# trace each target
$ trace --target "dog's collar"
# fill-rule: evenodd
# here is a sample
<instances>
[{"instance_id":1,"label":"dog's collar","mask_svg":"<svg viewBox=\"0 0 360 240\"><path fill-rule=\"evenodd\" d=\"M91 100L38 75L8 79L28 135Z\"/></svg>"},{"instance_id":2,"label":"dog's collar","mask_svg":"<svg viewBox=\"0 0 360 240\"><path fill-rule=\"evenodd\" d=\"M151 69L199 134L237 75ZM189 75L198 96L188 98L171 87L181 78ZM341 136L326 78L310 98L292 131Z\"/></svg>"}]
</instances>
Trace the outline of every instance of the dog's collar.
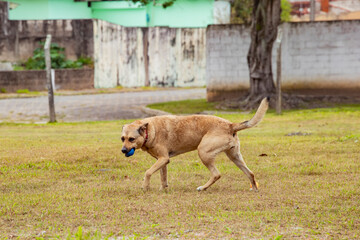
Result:
<instances>
[{"instance_id":1,"label":"dog's collar","mask_svg":"<svg viewBox=\"0 0 360 240\"><path fill-rule=\"evenodd\" d=\"M145 140L142 146L143 147L144 147L148 140L148 133L146 128L145 130Z\"/></svg>"}]
</instances>

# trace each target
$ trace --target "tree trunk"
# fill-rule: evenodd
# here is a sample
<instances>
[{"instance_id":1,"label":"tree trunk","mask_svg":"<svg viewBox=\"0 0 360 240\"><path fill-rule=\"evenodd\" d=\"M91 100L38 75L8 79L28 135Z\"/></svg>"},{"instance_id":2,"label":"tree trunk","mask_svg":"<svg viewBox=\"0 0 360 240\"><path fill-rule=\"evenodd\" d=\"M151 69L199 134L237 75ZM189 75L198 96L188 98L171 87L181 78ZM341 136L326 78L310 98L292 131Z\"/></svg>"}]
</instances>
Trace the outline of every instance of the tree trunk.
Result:
<instances>
[{"instance_id":1,"label":"tree trunk","mask_svg":"<svg viewBox=\"0 0 360 240\"><path fill-rule=\"evenodd\" d=\"M248 98L250 100L259 101L263 96L273 95L275 92L275 88L272 71L272 52L273 44L277 36L277 29L280 22L280 15L281 11L280 6L280 0L254 0L251 28L251 42L247 58L250 76L250 92Z\"/></svg>"}]
</instances>

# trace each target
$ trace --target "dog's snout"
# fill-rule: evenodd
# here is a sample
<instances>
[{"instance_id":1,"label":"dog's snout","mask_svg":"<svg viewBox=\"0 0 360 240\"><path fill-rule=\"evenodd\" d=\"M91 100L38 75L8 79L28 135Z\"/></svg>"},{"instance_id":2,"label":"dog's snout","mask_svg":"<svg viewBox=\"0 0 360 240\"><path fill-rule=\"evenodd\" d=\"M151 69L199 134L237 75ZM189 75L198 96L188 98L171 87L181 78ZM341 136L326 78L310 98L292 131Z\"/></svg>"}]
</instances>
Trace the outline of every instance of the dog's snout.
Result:
<instances>
[{"instance_id":1,"label":"dog's snout","mask_svg":"<svg viewBox=\"0 0 360 240\"><path fill-rule=\"evenodd\" d=\"M123 147L121 151L123 152L121 153L128 153L128 149L125 147Z\"/></svg>"}]
</instances>

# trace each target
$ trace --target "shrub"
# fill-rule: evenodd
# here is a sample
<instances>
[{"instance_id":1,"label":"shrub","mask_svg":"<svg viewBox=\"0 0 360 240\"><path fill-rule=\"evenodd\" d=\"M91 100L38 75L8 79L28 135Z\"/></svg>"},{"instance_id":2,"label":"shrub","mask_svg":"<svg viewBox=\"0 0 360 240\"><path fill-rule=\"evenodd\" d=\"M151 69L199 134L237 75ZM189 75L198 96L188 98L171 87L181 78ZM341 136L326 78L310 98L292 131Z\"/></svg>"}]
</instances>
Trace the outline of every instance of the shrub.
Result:
<instances>
[{"instance_id":1,"label":"shrub","mask_svg":"<svg viewBox=\"0 0 360 240\"><path fill-rule=\"evenodd\" d=\"M281 21L284 22L289 22L291 19L291 14L292 8L291 3L287 0L281 0L281 14L280 18L281 16Z\"/></svg>"},{"instance_id":2,"label":"shrub","mask_svg":"<svg viewBox=\"0 0 360 240\"><path fill-rule=\"evenodd\" d=\"M51 43L50 47L51 67L52 69L75 68L80 68L86 65L93 66L93 62L91 58L87 57L80 57L77 61L73 61L66 59L65 53L65 48L60 47L57 43ZM28 59L24 64L25 69L32 70L36 70L45 69L45 63L44 42L40 42L40 47L35 49L33 53L33 56Z\"/></svg>"}]
</instances>

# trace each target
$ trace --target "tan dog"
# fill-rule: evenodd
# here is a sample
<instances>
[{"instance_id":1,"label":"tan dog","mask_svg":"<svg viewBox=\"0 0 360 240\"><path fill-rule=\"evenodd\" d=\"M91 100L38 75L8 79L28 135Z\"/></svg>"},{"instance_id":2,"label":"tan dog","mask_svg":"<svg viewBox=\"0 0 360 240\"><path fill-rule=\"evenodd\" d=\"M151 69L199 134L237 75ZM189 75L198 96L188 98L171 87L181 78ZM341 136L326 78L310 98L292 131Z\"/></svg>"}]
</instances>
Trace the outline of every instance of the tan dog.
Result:
<instances>
[{"instance_id":1,"label":"tan dog","mask_svg":"<svg viewBox=\"0 0 360 240\"><path fill-rule=\"evenodd\" d=\"M246 165L240 152L240 143L237 135L237 131L252 127L259 123L264 116L268 108L269 98L264 98L254 116L251 120L240 123L232 123L229 121L218 117L202 115L182 116L172 116L174 115L151 117L136 121L123 127L122 136L123 146L122 151L126 156L130 156L134 153L135 149L141 149L147 152L157 160L153 166L146 171L143 186L143 190L148 190L150 185L150 179L153 173L160 170L161 178L161 189L168 187L167 182L167 165L170 161L171 157L197 149L200 158L204 165L208 168L212 175L206 184L197 188L198 191L206 190L221 177L220 173L214 164L216 155L224 151L231 161L244 172L250 180L252 186L256 191L258 187L253 173Z\"/></svg>"}]
</instances>

